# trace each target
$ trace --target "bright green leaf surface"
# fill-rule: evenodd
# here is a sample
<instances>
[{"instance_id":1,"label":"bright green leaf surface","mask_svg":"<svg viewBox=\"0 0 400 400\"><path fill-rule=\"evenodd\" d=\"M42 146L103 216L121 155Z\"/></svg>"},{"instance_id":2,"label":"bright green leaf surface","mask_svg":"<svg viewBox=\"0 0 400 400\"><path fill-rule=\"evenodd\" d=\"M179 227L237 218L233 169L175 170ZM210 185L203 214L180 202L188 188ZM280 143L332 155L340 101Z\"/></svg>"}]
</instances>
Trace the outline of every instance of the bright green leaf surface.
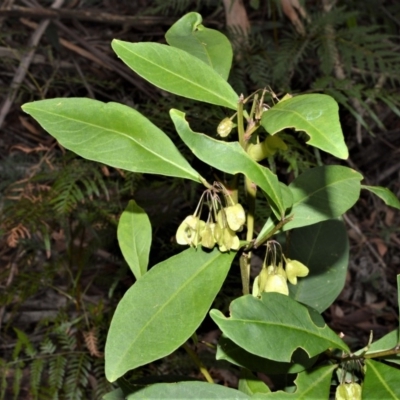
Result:
<instances>
[{"instance_id":1,"label":"bright green leaf surface","mask_svg":"<svg viewBox=\"0 0 400 400\"><path fill-rule=\"evenodd\" d=\"M333 219L343 214L356 203L359 197L361 187L360 182L363 178L361 174L349 168L335 165L323 166L307 170L294 180L289 186L292 192L294 201L292 210L290 215L294 216L293 220L287 223L283 228L284 231L291 229L311 225L324 220Z\"/></svg>"},{"instance_id":2,"label":"bright green leaf surface","mask_svg":"<svg viewBox=\"0 0 400 400\"><path fill-rule=\"evenodd\" d=\"M328 220L306 227L293 230L290 237L288 257L302 262L309 268L310 272L308 276L303 278L298 279L297 285L293 285L289 284L290 295L296 300L313 308L320 312L322 312L331 305L343 289L346 277L349 255L349 246L347 234L344 224L338 220Z\"/></svg>"},{"instance_id":3,"label":"bright green leaf surface","mask_svg":"<svg viewBox=\"0 0 400 400\"><path fill-rule=\"evenodd\" d=\"M279 102L270 109L262 114L261 125L272 135L286 128L293 128L299 131L305 131L310 137L308 144L327 152L339 158L344 159L348 159L348 150L343 135L339 120L338 110L338 106L336 102L332 97L322 94L308 94L296 96L287 100Z\"/></svg>"},{"instance_id":4,"label":"bright green leaf surface","mask_svg":"<svg viewBox=\"0 0 400 400\"><path fill-rule=\"evenodd\" d=\"M122 214L119 221L117 233L118 240L121 251L125 259L137 280L147 271L152 235L151 237L151 225L148 217L144 210L136 204L135 200L131 200L125 210Z\"/></svg>"},{"instance_id":5,"label":"bright green leaf surface","mask_svg":"<svg viewBox=\"0 0 400 400\"><path fill-rule=\"evenodd\" d=\"M391 399L396 400L400 399L400 370L376 361L366 359L366 365L367 369L362 391L363 399L383 399L387 400Z\"/></svg>"},{"instance_id":6,"label":"bright green leaf surface","mask_svg":"<svg viewBox=\"0 0 400 400\"><path fill-rule=\"evenodd\" d=\"M167 43L172 46L183 50L198 58L214 69L223 79L227 80L229 75L233 56L232 47L226 36L217 30L207 28L202 25L202 18L200 14L193 12L187 14L177 21L167 32L165 36Z\"/></svg>"},{"instance_id":7,"label":"bright green leaf surface","mask_svg":"<svg viewBox=\"0 0 400 400\"><path fill-rule=\"evenodd\" d=\"M185 119L185 114L178 110L172 109L170 113L171 118L180 137L196 156L203 161L220 170L231 174L242 173L244 174L264 191L272 202L272 206L276 206L277 212L279 216L284 214L285 206L290 203L290 194L285 193L285 200L281 193L281 186L276 175L269 170L252 160L237 142L226 142L216 140L204 134L194 132L190 128L188 123Z\"/></svg>"},{"instance_id":8,"label":"bright green leaf surface","mask_svg":"<svg viewBox=\"0 0 400 400\"><path fill-rule=\"evenodd\" d=\"M242 392L248 395L252 395L256 393L269 393L271 392L268 386L260 379L253 374L250 370L246 369L242 369L240 374L239 381L238 389Z\"/></svg>"},{"instance_id":9,"label":"bright green leaf surface","mask_svg":"<svg viewBox=\"0 0 400 400\"><path fill-rule=\"evenodd\" d=\"M369 191L373 193L384 201L386 205L399 209L400 209L400 201L395 195L395 194L388 189L383 187L377 186L371 186L361 185L361 188Z\"/></svg>"},{"instance_id":10,"label":"bright green leaf surface","mask_svg":"<svg viewBox=\"0 0 400 400\"><path fill-rule=\"evenodd\" d=\"M116 103L104 103L96 100L83 98L60 98L33 102L23 105L22 109L38 121L42 127L58 140L61 145L85 158L118 168L134 172L149 173L186 178L199 182L199 175L189 164L179 152L170 139L159 129L137 111L127 106Z\"/></svg>"},{"instance_id":11,"label":"bright green leaf surface","mask_svg":"<svg viewBox=\"0 0 400 400\"><path fill-rule=\"evenodd\" d=\"M393 349L400 344L399 337L399 329L397 329L387 334L375 342L373 342L366 353L366 354L371 355L385 351ZM396 354L398 355L393 355L385 357L384 360L395 364L400 364L400 354ZM359 355L363 352L364 348L355 353Z\"/></svg>"},{"instance_id":12,"label":"bright green leaf surface","mask_svg":"<svg viewBox=\"0 0 400 400\"><path fill-rule=\"evenodd\" d=\"M202 382L180 382L176 383L162 383L151 385L126 397L127 400L160 400L164 399L173 400L178 399L187 400L191 399L196 400L230 399L228 400L248 400L249 396L239 391L219 385Z\"/></svg>"},{"instance_id":13,"label":"bright green leaf surface","mask_svg":"<svg viewBox=\"0 0 400 400\"><path fill-rule=\"evenodd\" d=\"M329 395L331 382L332 373L336 367L335 365L328 365L299 373L295 381L296 387L296 391L293 393L287 393L280 391L263 394L256 394L251 397L252 400L261 400L265 399L286 400L292 399L293 400L322 400L329 399Z\"/></svg>"},{"instance_id":14,"label":"bright green leaf surface","mask_svg":"<svg viewBox=\"0 0 400 400\"><path fill-rule=\"evenodd\" d=\"M259 372L262 372L270 375L279 374L291 374L300 372L312 366L316 362L316 357L310 359L303 350L299 349L294 351L291 363L279 362L260 357L254 354L248 352L223 335L219 338L216 357L217 360L226 360L233 364Z\"/></svg>"},{"instance_id":15,"label":"bright green leaf surface","mask_svg":"<svg viewBox=\"0 0 400 400\"><path fill-rule=\"evenodd\" d=\"M243 296L233 301L230 306L230 317L226 318L220 311L214 309L209 312L211 316L225 336L250 353L276 361L290 362L293 352L298 348L302 348L311 358L330 347L342 349L348 351L347 345L326 325L322 327L315 325L306 307L287 296L276 293L263 293L261 300L250 295Z\"/></svg>"},{"instance_id":16,"label":"bright green leaf surface","mask_svg":"<svg viewBox=\"0 0 400 400\"><path fill-rule=\"evenodd\" d=\"M118 305L112 320L105 347L106 375L107 379L112 382L129 370L163 357L171 353L186 341L200 325L226 277L235 253L221 253L216 249L210 252L189 248L181 253L168 259L152 268L127 291Z\"/></svg>"},{"instance_id":17,"label":"bright green leaf surface","mask_svg":"<svg viewBox=\"0 0 400 400\"><path fill-rule=\"evenodd\" d=\"M154 85L169 92L185 97L205 102L230 108L236 110L237 106L238 96L230 85L211 67L185 51L181 49L158 43L131 43L118 40L112 40L112 47L115 52L131 69Z\"/></svg>"}]
</instances>

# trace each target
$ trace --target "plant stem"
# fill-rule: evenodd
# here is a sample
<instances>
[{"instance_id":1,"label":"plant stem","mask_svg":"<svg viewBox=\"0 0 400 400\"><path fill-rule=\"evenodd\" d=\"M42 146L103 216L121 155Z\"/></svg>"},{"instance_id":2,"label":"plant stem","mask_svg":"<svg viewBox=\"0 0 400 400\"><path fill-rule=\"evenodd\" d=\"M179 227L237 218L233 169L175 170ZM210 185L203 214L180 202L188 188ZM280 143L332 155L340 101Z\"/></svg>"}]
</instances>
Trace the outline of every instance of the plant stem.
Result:
<instances>
[{"instance_id":1,"label":"plant stem","mask_svg":"<svg viewBox=\"0 0 400 400\"><path fill-rule=\"evenodd\" d=\"M198 356L193 350L186 342L182 346L197 366L202 374L209 383L214 383L213 379L212 378L207 369L199 358Z\"/></svg>"},{"instance_id":2,"label":"plant stem","mask_svg":"<svg viewBox=\"0 0 400 400\"><path fill-rule=\"evenodd\" d=\"M256 187L252 181L245 177L245 187L247 206L247 230L246 239L249 243L253 239L254 231L254 217L255 209ZM250 272L251 253L241 255L240 264L241 274L243 293L244 295L249 293ZM240 96L238 104L237 118L238 126L239 143L245 151L247 147L247 143L245 135L243 112L243 96Z\"/></svg>"}]
</instances>

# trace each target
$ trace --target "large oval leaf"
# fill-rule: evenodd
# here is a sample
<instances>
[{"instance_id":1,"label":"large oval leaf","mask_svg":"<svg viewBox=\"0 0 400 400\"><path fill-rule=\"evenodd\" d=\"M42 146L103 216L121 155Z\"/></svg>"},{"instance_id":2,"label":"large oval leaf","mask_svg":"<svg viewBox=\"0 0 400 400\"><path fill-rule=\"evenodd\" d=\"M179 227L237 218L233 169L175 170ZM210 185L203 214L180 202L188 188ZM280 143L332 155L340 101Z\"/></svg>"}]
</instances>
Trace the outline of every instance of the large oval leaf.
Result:
<instances>
[{"instance_id":1,"label":"large oval leaf","mask_svg":"<svg viewBox=\"0 0 400 400\"><path fill-rule=\"evenodd\" d=\"M152 236L151 235L151 225L148 217L146 213L141 207L137 205L135 201L131 200L121 216L118 224L117 235L120 248L124 257L136 279L139 279L147 270Z\"/></svg>"},{"instance_id":2,"label":"large oval leaf","mask_svg":"<svg viewBox=\"0 0 400 400\"><path fill-rule=\"evenodd\" d=\"M250 370L246 369L242 369L240 373L238 389L245 394L252 395L256 393L270 393L271 391L267 385L259 378L254 375Z\"/></svg>"},{"instance_id":3,"label":"large oval leaf","mask_svg":"<svg viewBox=\"0 0 400 400\"><path fill-rule=\"evenodd\" d=\"M338 106L336 102L332 97L322 94L307 94L298 96L285 100L281 101L262 114L261 125L272 135L286 128L293 128L298 131L304 131L311 137L307 143L344 160L348 157L348 150L346 146L340 124L338 112Z\"/></svg>"},{"instance_id":4,"label":"large oval leaf","mask_svg":"<svg viewBox=\"0 0 400 400\"><path fill-rule=\"evenodd\" d=\"M400 399L400 370L398 369L373 360L367 359L366 362L366 374L362 390L364 399L383 399L387 400L391 399L396 400Z\"/></svg>"},{"instance_id":5,"label":"large oval leaf","mask_svg":"<svg viewBox=\"0 0 400 400\"><path fill-rule=\"evenodd\" d=\"M160 400L164 399L173 400L177 399L188 400L215 400L221 399L238 400L250 400L249 396L239 391L219 385L202 382L179 382L175 383L165 383L153 384L126 397L127 400L134 400L155 399Z\"/></svg>"},{"instance_id":6,"label":"large oval leaf","mask_svg":"<svg viewBox=\"0 0 400 400\"><path fill-rule=\"evenodd\" d=\"M377 186L372 186L362 185L361 188L369 191L373 193L384 201L386 205L399 209L400 209L400 201L393 192L391 192L388 188Z\"/></svg>"},{"instance_id":7,"label":"large oval leaf","mask_svg":"<svg viewBox=\"0 0 400 400\"><path fill-rule=\"evenodd\" d=\"M343 289L346 277L349 255L349 244L345 227L341 221L335 220L329 220L310 226L293 230L290 236L288 257L302 262L309 268L310 272L307 277L299 279L297 285L293 285L289 284L290 294L294 299L315 309L320 312L322 312L331 305Z\"/></svg>"},{"instance_id":8,"label":"large oval leaf","mask_svg":"<svg viewBox=\"0 0 400 400\"><path fill-rule=\"evenodd\" d=\"M185 51L174 47L157 43L132 43L116 40L112 40L112 47L115 52L131 69L154 85L162 89L181 96L205 102L230 108L236 110L238 100L238 96L230 85L211 67Z\"/></svg>"},{"instance_id":9,"label":"large oval leaf","mask_svg":"<svg viewBox=\"0 0 400 400\"><path fill-rule=\"evenodd\" d=\"M322 327L315 324L306 307L287 296L276 293L263 293L261 299L249 295L243 296L233 301L230 306L230 317L226 318L220 311L214 309L210 311L210 315L224 334L239 346L253 354L276 361L290 362L294 351L298 348L302 348L311 358L331 347L349 351L347 346L326 324Z\"/></svg>"},{"instance_id":10,"label":"large oval leaf","mask_svg":"<svg viewBox=\"0 0 400 400\"><path fill-rule=\"evenodd\" d=\"M278 181L277 176L268 169L260 165L250 158L238 142L226 142L216 140L204 134L194 132L190 128L188 123L185 119L185 114L179 110L173 109L169 111L171 118L180 137L196 156L203 161L216 168L222 171L232 174L242 173L257 185L265 192L272 204L271 205L278 218L284 217L285 207L291 206L291 193L287 190L284 197L281 192L282 184Z\"/></svg>"},{"instance_id":11,"label":"large oval leaf","mask_svg":"<svg viewBox=\"0 0 400 400\"><path fill-rule=\"evenodd\" d=\"M107 379L112 382L129 370L163 357L171 353L186 341L200 325L226 277L235 253L222 253L216 249L210 252L190 248L175 256L155 266L133 285L126 293L118 305L112 320L107 339L105 351L105 370Z\"/></svg>"},{"instance_id":12,"label":"large oval leaf","mask_svg":"<svg viewBox=\"0 0 400 400\"><path fill-rule=\"evenodd\" d=\"M361 187L360 182L363 178L361 174L349 168L341 166L322 166L307 170L293 181L289 186L293 196L293 206L292 210L293 220L284 225L283 230L287 230L300 227L311 225L324 220L333 219L343 214L356 203L359 197Z\"/></svg>"},{"instance_id":13,"label":"large oval leaf","mask_svg":"<svg viewBox=\"0 0 400 400\"><path fill-rule=\"evenodd\" d=\"M116 103L104 103L96 100L83 98L59 98L34 102L23 105L22 109L38 121L42 127L58 140L61 145L85 158L129 171L145 173L151 173L185 178L200 182L199 175L189 164L179 152L168 136L137 111L127 106Z\"/></svg>"},{"instance_id":14,"label":"large oval leaf","mask_svg":"<svg viewBox=\"0 0 400 400\"><path fill-rule=\"evenodd\" d=\"M218 360L225 360L238 366L250 369L253 371L262 372L268 375L283 374L292 374L297 373L309 368L317 361L317 357L309 358L305 352L299 349L294 352L290 363L274 361L269 359L264 358L248 352L234 343L233 341L222 335L218 342L216 358Z\"/></svg>"},{"instance_id":15,"label":"large oval leaf","mask_svg":"<svg viewBox=\"0 0 400 400\"><path fill-rule=\"evenodd\" d=\"M183 50L198 58L214 69L223 79L227 80L229 75L233 56L232 47L227 37L217 30L207 28L202 25L202 16L195 12L190 12L177 21L167 32L165 36L167 43L172 46Z\"/></svg>"},{"instance_id":16,"label":"large oval leaf","mask_svg":"<svg viewBox=\"0 0 400 400\"><path fill-rule=\"evenodd\" d=\"M250 398L253 400L273 399L278 400L308 400L315 399L322 400L329 399L329 396L333 371L338 367L335 364L331 365L317 367L311 370L304 371L298 374L298 375L294 382L296 386L296 389L294 393L288 393L283 391L279 391L268 393L257 393Z\"/></svg>"}]
</instances>

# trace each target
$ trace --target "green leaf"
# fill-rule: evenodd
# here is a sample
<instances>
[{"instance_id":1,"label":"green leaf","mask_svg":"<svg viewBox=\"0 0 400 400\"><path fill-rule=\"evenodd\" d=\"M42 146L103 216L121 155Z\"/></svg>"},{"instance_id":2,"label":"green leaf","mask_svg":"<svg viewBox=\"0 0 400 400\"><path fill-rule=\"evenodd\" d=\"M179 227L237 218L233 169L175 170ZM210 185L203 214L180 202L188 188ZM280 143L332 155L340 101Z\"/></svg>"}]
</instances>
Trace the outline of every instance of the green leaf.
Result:
<instances>
[{"instance_id":1,"label":"green leaf","mask_svg":"<svg viewBox=\"0 0 400 400\"><path fill-rule=\"evenodd\" d=\"M373 356L374 354L383 352L389 350L391 350L400 345L399 336L399 329L395 329L378 340L372 343L369 348L366 352L366 355ZM395 354L393 355L385 356L384 359L385 361L396 364L400 364L400 354ZM356 355L360 355L364 352L364 348L355 353Z\"/></svg>"},{"instance_id":2,"label":"green leaf","mask_svg":"<svg viewBox=\"0 0 400 400\"><path fill-rule=\"evenodd\" d=\"M293 393L288 393L281 391L274 392L263 394L256 394L251 397L252 400L273 399L278 400L294 399L292 400L326 399L330 398L329 396L332 374L337 365L328 365L309 370L299 373L295 381L296 387L296 391Z\"/></svg>"},{"instance_id":3,"label":"green leaf","mask_svg":"<svg viewBox=\"0 0 400 400\"><path fill-rule=\"evenodd\" d=\"M136 279L138 279L147 272L151 242L152 238L151 225L148 217L144 210L133 200L131 200L125 210L121 215L118 226L117 235L120 248L124 257Z\"/></svg>"},{"instance_id":4,"label":"green leaf","mask_svg":"<svg viewBox=\"0 0 400 400\"><path fill-rule=\"evenodd\" d=\"M173 400L177 399L188 400L192 399L197 400L229 399L230 400L248 400L249 396L239 391L219 385L202 382L178 382L176 383L160 383L151 385L126 397L127 400L146 400L155 399L160 400L164 399Z\"/></svg>"},{"instance_id":5,"label":"green leaf","mask_svg":"<svg viewBox=\"0 0 400 400\"><path fill-rule=\"evenodd\" d=\"M359 197L361 187L360 182L363 178L361 174L349 168L335 165L318 167L307 170L294 180L289 186L292 192L294 201L291 213L294 217L293 220L284 225L283 230L287 230L314 224L321 221L332 219L342 215L355 204Z\"/></svg>"},{"instance_id":6,"label":"green leaf","mask_svg":"<svg viewBox=\"0 0 400 400\"><path fill-rule=\"evenodd\" d=\"M119 389L113 390L113 391L106 394L102 397L102 400L125 400L125 396L122 390L118 388Z\"/></svg>"},{"instance_id":7,"label":"green leaf","mask_svg":"<svg viewBox=\"0 0 400 400\"><path fill-rule=\"evenodd\" d=\"M268 386L260 379L253 374L250 370L246 369L242 369L240 373L238 389L242 392L248 395L252 395L256 393L269 393L271 392Z\"/></svg>"},{"instance_id":8,"label":"green leaf","mask_svg":"<svg viewBox=\"0 0 400 400\"><path fill-rule=\"evenodd\" d=\"M237 108L238 96L230 85L211 67L185 51L174 47L157 43L131 43L113 39L112 43L112 47L115 52L122 60L126 64L139 75L154 85L164 90L184 97L230 108L236 110Z\"/></svg>"},{"instance_id":9,"label":"green leaf","mask_svg":"<svg viewBox=\"0 0 400 400\"><path fill-rule=\"evenodd\" d=\"M165 36L167 43L172 46L181 49L198 58L214 69L223 79L227 80L229 75L233 56L232 47L226 36L217 30L207 28L202 25L202 16L195 12L190 12L177 21L167 32Z\"/></svg>"},{"instance_id":10,"label":"green leaf","mask_svg":"<svg viewBox=\"0 0 400 400\"><path fill-rule=\"evenodd\" d=\"M302 348L311 358L331 347L349 351L347 346L326 324L322 327L315 325L307 308L287 296L276 293L263 293L261 299L249 295L243 296L233 301L230 306L231 317L227 318L219 311L214 309L210 311L210 315L224 334L235 343L250 353L276 361L290 362L294 351L298 348Z\"/></svg>"},{"instance_id":11,"label":"green leaf","mask_svg":"<svg viewBox=\"0 0 400 400\"><path fill-rule=\"evenodd\" d=\"M272 135L286 128L293 128L298 131L305 131L310 137L308 144L327 152L339 158L344 159L348 159L348 150L346 146L340 124L337 103L332 97L322 94L307 94L298 96L279 102L267 111L263 113L261 121L262 126Z\"/></svg>"},{"instance_id":12,"label":"green leaf","mask_svg":"<svg viewBox=\"0 0 400 400\"><path fill-rule=\"evenodd\" d=\"M380 198L384 201L386 205L399 209L400 209L400 201L393 192L386 188L378 186L373 186L361 185L361 189L365 189L371 192Z\"/></svg>"},{"instance_id":13,"label":"green leaf","mask_svg":"<svg viewBox=\"0 0 400 400\"><path fill-rule=\"evenodd\" d=\"M171 140L159 129L137 111L127 106L116 103L104 103L96 100L83 98L59 98L28 103L22 106L23 110L37 120L42 127L58 140L61 145L85 158L118 168L134 172L158 174L189 179L200 183L199 174L194 170L179 152Z\"/></svg>"},{"instance_id":14,"label":"green leaf","mask_svg":"<svg viewBox=\"0 0 400 400\"><path fill-rule=\"evenodd\" d=\"M387 400L392 399L396 400L400 398L400 370L396 368L391 367L379 362L367 359L366 362L366 368L367 368L364 382L362 390L363 392L363 398L368 399L383 399Z\"/></svg>"},{"instance_id":15,"label":"green leaf","mask_svg":"<svg viewBox=\"0 0 400 400\"><path fill-rule=\"evenodd\" d=\"M190 128L188 123L185 119L185 114L179 110L173 109L169 111L171 118L180 137L190 149L199 159L220 170L232 174L241 173L245 175L263 190L265 191L272 203L278 216L284 215L285 205L290 203L287 192L284 198L281 193L281 187L283 184L279 183L277 176L268 169L260 165L251 159L237 142L227 142L215 140L204 134L194 132Z\"/></svg>"},{"instance_id":16,"label":"green leaf","mask_svg":"<svg viewBox=\"0 0 400 400\"><path fill-rule=\"evenodd\" d=\"M290 296L301 303L306 304L320 312L322 312L331 305L343 289L345 282L349 257L349 244L346 230L344 224L338 220L328 220L306 227L293 230L290 237L288 258L300 261L310 269L309 276L299 279L297 285L293 285L289 284Z\"/></svg>"},{"instance_id":17,"label":"green leaf","mask_svg":"<svg viewBox=\"0 0 400 400\"><path fill-rule=\"evenodd\" d=\"M262 372L269 375L282 374L292 374L300 372L311 367L316 361L317 357L309 358L303 350L299 349L295 350L290 363L273 361L248 352L234 343L233 341L222 335L218 342L216 358L218 360L225 360L235 365L252 370L253 371Z\"/></svg>"},{"instance_id":18,"label":"green leaf","mask_svg":"<svg viewBox=\"0 0 400 400\"><path fill-rule=\"evenodd\" d=\"M105 370L107 379L112 382L129 370L158 359L170 354L185 342L195 331L201 323L226 277L235 253L221 253L216 249L210 252L189 248L181 253L162 262L151 269L128 290L118 305L112 320L105 348Z\"/></svg>"}]
</instances>

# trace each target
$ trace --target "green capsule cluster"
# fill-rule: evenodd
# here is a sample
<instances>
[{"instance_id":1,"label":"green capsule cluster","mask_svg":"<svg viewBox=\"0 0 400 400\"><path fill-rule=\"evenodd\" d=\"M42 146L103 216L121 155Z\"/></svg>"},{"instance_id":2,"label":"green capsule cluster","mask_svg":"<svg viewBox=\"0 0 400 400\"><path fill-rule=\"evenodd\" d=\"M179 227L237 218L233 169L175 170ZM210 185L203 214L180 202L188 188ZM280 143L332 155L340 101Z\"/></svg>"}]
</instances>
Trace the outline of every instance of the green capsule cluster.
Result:
<instances>
[{"instance_id":1,"label":"green capsule cluster","mask_svg":"<svg viewBox=\"0 0 400 400\"><path fill-rule=\"evenodd\" d=\"M285 268L283 267L283 263L281 262L276 265L273 263L268 266L264 263L260 273L254 280L252 293L255 297L259 297L262 292L277 292L285 295L289 295L289 290L287 281L296 286L298 277L304 277L308 275L309 269L299 261L283 257L285 264Z\"/></svg>"},{"instance_id":2,"label":"green capsule cluster","mask_svg":"<svg viewBox=\"0 0 400 400\"><path fill-rule=\"evenodd\" d=\"M221 207L219 201L211 201L210 211L206 222L198 217L196 211L194 215L190 215L179 225L176 235L177 243L183 245L189 245L193 247L200 245L211 250L217 244L220 251L225 252L231 250L238 250L240 246L240 241L237 232L241 231L246 220L246 215L242 205L238 203L225 207ZM196 209L199 210L201 206Z\"/></svg>"}]
</instances>

